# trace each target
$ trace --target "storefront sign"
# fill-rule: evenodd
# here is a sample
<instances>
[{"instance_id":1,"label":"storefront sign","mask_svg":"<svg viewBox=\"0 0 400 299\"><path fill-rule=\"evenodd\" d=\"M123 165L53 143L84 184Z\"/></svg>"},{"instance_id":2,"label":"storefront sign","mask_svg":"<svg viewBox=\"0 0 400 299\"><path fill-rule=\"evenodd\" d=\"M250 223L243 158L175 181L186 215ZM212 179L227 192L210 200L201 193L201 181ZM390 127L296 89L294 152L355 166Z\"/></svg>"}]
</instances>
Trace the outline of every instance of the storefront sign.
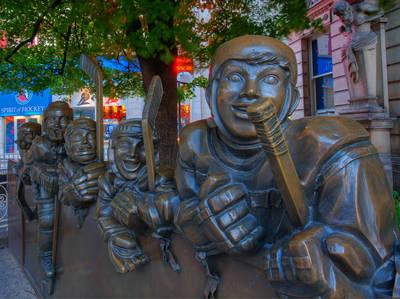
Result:
<instances>
[{"instance_id":1,"label":"storefront sign","mask_svg":"<svg viewBox=\"0 0 400 299\"><path fill-rule=\"evenodd\" d=\"M95 99L95 94L90 92L90 90L86 88L84 88L78 92L74 93L71 98L71 102L70 103L72 108L78 108L95 107L96 97ZM103 106L125 106L125 99L116 98L108 97L103 97Z\"/></svg>"},{"instance_id":2,"label":"storefront sign","mask_svg":"<svg viewBox=\"0 0 400 299\"><path fill-rule=\"evenodd\" d=\"M103 109L103 118L106 119L115 119L119 121L126 119L126 106L104 106Z\"/></svg>"},{"instance_id":3,"label":"storefront sign","mask_svg":"<svg viewBox=\"0 0 400 299\"><path fill-rule=\"evenodd\" d=\"M176 74L178 74L182 72L189 72L189 73L193 72L193 60L187 57L181 56L177 56L179 57L176 57L173 63Z\"/></svg>"},{"instance_id":4,"label":"storefront sign","mask_svg":"<svg viewBox=\"0 0 400 299\"><path fill-rule=\"evenodd\" d=\"M18 93L0 93L0 116L20 116L35 115L42 114L51 101L52 99L49 88L45 91L38 93L34 93L30 91L25 91Z\"/></svg>"},{"instance_id":5,"label":"storefront sign","mask_svg":"<svg viewBox=\"0 0 400 299\"><path fill-rule=\"evenodd\" d=\"M77 92L76 92L72 95L71 102L71 106L74 108L90 107L94 107L95 105L95 95L90 93L90 89L85 88Z\"/></svg>"}]
</instances>

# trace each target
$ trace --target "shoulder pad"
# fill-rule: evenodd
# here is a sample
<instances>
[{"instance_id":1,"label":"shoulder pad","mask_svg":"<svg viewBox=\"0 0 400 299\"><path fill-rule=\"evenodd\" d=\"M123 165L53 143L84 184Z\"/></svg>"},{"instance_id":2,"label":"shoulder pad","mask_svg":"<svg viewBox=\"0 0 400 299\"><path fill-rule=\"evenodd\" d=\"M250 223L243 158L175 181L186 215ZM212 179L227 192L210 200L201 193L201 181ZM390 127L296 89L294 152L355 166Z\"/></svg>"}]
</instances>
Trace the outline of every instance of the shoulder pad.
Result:
<instances>
[{"instance_id":1,"label":"shoulder pad","mask_svg":"<svg viewBox=\"0 0 400 299\"><path fill-rule=\"evenodd\" d=\"M206 138L208 129L208 125L206 120L200 120L185 126L180 135L179 140L179 146L178 153L179 151L179 156L182 160L187 161L191 160L192 156L201 151L202 146L204 142L208 139Z\"/></svg>"},{"instance_id":2,"label":"shoulder pad","mask_svg":"<svg viewBox=\"0 0 400 299\"><path fill-rule=\"evenodd\" d=\"M308 118L304 118L292 121L284 132L292 158L296 166L300 178L304 181L310 181L314 179L324 163L338 151L357 144L358 143L369 143L369 134L360 123L345 117L312 117Z\"/></svg>"}]
</instances>

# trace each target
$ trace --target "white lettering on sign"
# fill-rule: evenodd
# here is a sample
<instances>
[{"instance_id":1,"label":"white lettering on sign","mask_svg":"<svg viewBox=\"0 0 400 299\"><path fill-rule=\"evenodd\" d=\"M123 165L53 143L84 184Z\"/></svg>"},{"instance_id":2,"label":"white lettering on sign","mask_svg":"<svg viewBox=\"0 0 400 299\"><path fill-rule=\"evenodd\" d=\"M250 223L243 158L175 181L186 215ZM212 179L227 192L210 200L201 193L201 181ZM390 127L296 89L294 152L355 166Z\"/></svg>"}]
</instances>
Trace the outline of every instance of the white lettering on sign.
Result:
<instances>
[{"instance_id":1,"label":"white lettering on sign","mask_svg":"<svg viewBox=\"0 0 400 299\"><path fill-rule=\"evenodd\" d=\"M41 106L37 105L38 106L32 106L12 107L5 107L0 109L0 114L11 114L15 115L22 114L39 114L45 110L45 106Z\"/></svg>"}]
</instances>

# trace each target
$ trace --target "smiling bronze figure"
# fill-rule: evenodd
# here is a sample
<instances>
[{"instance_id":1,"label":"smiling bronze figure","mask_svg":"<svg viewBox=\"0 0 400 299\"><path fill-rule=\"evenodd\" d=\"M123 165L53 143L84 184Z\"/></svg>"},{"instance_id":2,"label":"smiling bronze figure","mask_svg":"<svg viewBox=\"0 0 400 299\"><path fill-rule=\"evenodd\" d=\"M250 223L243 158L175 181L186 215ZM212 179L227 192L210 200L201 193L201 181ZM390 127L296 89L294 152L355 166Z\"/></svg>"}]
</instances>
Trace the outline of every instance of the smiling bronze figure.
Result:
<instances>
[{"instance_id":1,"label":"smiling bronze figure","mask_svg":"<svg viewBox=\"0 0 400 299\"><path fill-rule=\"evenodd\" d=\"M154 192L149 192L146 165L146 160L143 139L142 120L127 120L119 125L112 133L112 141L110 155L110 167L106 174L100 178L99 206L98 215L98 226L108 244L110 258L117 271L123 273L133 271L139 266L149 261L137 241L137 233L143 233L144 229L150 228L153 237L160 240L160 247L164 262L170 265L175 272L181 270L170 249L170 236L173 231L173 221L175 212L180 200L176 195L174 182L166 176L157 176ZM157 138L153 135L153 142L157 144Z\"/></svg>"},{"instance_id":2,"label":"smiling bronze figure","mask_svg":"<svg viewBox=\"0 0 400 299\"><path fill-rule=\"evenodd\" d=\"M144 178L146 173L145 154L143 144L143 140L142 129L140 120L130 120L121 123L112 133L112 138L109 151L109 165L107 171L99 180L98 209L97 213L98 219L98 227L108 245L108 249L110 258L117 271L123 273L131 271L137 267L148 262L148 257L144 254L142 249L138 243L134 231L130 228L119 222L113 215L113 210L111 206L111 202L118 193L125 191L134 192L139 184L146 185Z\"/></svg>"},{"instance_id":3,"label":"smiling bronze figure","mask_svg":"<svg viewBox=\"0 0 400 299\"><path fill-rule=\"evenodd\" d=\"M175 179L181 203L175 218L176 227L195 247L199 258L206 267L209 283L215 284L204 294L212 296L219 278L207 266L207 257L223 253L239 256L264 251L267 277L280 295L291 297L314 297L323 298L358 297L368 298L391 295L395 272L393 253L397 235L391 191L381 162L365 131L361 125L349 119L334 117L312 117L292 121L288 119L299 101L296 87L297 67L295 56L291 49L280 41L265 36L242 36L222 44L216 52L212 61L207 92L207 99L212 112L212 119L195 122L185 127L180 137L178 160Z\"/></svg>"},{"instance_id":4,"label":"smiling bronze figure","mask_svg":"<svg viewBox=\"0 0 400 299\"><path fill-rule=\"evenodd\" d=\"M43 282L44 293L52 293L52 291L55 275L55 269L53 261L53 239L54 219L55 211L54 207L55 203L55 198L58 192L58 164L65 158L64 139L64 133L73 116L72 110L66 102L53 102L46 109L43 116L43 135L35 138L32 143L32 146L24 156L24 164L31 168L30 174L35 193L35 201L37 205L38 213L38 222L39 252L42 269L45 275Z\"/></svg>"},{"instance_id":5,"label":"smiling bronze figure","mask_svg":"<svg viewBox=\"0 0 400 299\"><path fill-rule=\"evenodd\" d=\"M96 201L98 192L98 178L105 172L105 167L103 163L98 163L96 153L96 122L88 118L80 118L70 123L67 128L65 134L65 148L67 156L59 166L59 200L65 204L72 207L78 219L78 226L81 227L88 213L89 207Z\"/></svg>"}]
</instances>

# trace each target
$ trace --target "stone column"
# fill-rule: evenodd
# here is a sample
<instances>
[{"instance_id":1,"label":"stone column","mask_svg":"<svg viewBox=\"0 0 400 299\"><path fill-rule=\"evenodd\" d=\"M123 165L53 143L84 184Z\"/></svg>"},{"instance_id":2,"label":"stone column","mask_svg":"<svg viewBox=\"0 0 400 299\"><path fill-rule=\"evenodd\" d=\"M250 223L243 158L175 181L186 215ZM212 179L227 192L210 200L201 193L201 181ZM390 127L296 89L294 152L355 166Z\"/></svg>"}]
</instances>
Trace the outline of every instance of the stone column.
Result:
<instances>
[{"instance_id":1,"label":"stone column","mask_svg":"<svg viewBox=\"0 0 400 299\"><path fill-rule=\"evenodd\" d=\"M385 27L388 21L386 17L381 17L374 22L372 27L375 32L377 32L378 38L378 55L377 64L378 68L377 79L377 91L378 99L380 99L379 104L384 107L386 112L389 112L390 106L389 108L388 79L387 66L386 43L386 32Z\"/></svg>"}]
</instances>

